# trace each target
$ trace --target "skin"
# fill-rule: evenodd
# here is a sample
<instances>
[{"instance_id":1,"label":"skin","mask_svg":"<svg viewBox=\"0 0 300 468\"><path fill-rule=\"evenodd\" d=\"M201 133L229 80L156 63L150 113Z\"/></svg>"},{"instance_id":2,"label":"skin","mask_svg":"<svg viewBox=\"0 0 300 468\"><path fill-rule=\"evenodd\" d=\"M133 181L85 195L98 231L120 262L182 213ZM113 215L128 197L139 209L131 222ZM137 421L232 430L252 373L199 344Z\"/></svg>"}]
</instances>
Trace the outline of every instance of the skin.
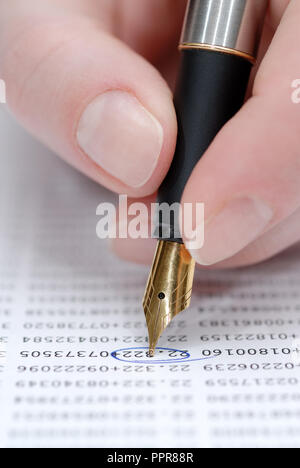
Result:
<instances>
[{"instance_id":1,"label":"skin","mask_svg":"<svg viewBox=\"0 0 300 468\"><path fill-rule=\"evenodd\" d=\"M6 81L9 108L26 128L73 166L102 185L118 193L125 193L135 201L139 198L151 202L171 163L176 141L177 127L171 92L173 88L178 58L177 45L185 8L185 0L41 0L12 0L0 3L0 76ZM241 110L220 132L193 172L183 196L183 202L204 201L209 215L227 199L233 198L242 191L265 201L273 210L274 216L262 234L239 252L210 268L229 268L251 265L268 259L300 240L300 147L299 143L300 107L291 102L291 83L300 77L300 2L296 0L270 0L259 61L253 72L247 101ZM76 141L75 130L83 110L94 97L110 89L130 90L159 121L164 131L164 140L156 170L143 187L129 188L83 156ZM154 241L115 240L112 249L123 258L139 262L150 262L153 254Z\"/></svg>"}]
</instances>

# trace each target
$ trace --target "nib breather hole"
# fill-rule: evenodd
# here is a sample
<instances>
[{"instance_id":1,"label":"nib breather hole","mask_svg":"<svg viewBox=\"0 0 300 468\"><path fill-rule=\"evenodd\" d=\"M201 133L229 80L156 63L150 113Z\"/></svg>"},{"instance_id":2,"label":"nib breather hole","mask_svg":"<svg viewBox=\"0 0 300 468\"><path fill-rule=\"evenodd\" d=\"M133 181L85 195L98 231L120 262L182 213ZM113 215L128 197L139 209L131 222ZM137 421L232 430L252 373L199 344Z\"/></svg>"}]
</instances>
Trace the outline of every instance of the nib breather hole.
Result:
<instances>
[{"instance_id":1,"label":"nib breather hole","mask_svg":"<svg viewBox=\"0 0 300 468\"><path fill-rule=\"evenodd\" d=\"M162 292L161 291L158 295L158 297L161 301L162 300L165 298L165 294Z\"/></svg>"}]
</instances>

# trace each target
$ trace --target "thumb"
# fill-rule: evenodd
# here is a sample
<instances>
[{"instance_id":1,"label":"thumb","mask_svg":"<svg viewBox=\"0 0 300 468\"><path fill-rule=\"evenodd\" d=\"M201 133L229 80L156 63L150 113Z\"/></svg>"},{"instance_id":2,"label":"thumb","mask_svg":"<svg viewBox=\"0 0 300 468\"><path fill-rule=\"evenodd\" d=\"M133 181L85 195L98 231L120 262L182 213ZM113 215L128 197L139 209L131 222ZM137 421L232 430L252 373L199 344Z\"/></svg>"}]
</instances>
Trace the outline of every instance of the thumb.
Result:
<instances>
[{"instance_id":1,"label":"thumb","mask_svg":"<svg viewBox=\"0 0 300 468\"><path fill-rule=\"evenodd\" d=\"M6 83L8 105L23 125L71 164L109 189L136 197L153 193L163 180L172 159L176 138L176 119L171 96L168 86L156 70L145 60L120 41L101 30L93 19L83 16L50 15L50 17L38 16L18 20L10 13L9 21L2 20L5 24L1 34L0 63L1 69L0 74Z\"/></svg>"}]
</instances>

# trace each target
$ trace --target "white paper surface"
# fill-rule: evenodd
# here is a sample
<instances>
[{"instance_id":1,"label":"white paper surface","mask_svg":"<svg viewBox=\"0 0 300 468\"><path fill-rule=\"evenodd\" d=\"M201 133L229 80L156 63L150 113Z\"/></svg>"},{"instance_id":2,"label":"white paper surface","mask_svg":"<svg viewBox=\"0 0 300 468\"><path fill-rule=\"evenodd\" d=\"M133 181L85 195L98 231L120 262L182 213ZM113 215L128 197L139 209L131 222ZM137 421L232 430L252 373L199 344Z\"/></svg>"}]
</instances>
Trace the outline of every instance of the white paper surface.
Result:
<instances>
[{"instance_id":1,"label":"white paper surface","mask_svg":"<svg viewBox=\"0 0 300 468\"><path fill-rule=\"evenodd\" d=\"M102 201L112 199L111 195L70 168L37 143L7 117L1 107L0 116L1 152L0 201L0 446L11 447L300 447L300 354L296 352L300 321L300 251L296 248L264 265L239 271L197 273L192 306L188 312L180 314L160 342L160 349L154 360L145 358L146 330L141 301L149 268L127 264L115 258L96 236L96 207Z\"/></svg>"}]
</instances>

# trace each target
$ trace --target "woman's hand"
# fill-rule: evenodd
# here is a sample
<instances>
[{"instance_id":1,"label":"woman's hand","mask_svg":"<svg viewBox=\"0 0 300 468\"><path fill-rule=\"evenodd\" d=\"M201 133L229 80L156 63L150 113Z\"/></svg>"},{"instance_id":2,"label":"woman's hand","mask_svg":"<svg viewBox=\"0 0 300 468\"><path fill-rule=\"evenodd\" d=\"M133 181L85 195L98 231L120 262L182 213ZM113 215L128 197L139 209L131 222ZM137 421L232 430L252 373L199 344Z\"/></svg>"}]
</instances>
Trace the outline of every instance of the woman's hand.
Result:
<instances>
[{"instance_id":1,"label":"woman's hand","mask_svg":"<svg viewBox=\"0 0 300 468\"><path fill-rule=\"evenodd\" d=\"M162 75L172 84L176 73L177 47L186 1L182 0L11 0L0 4L0 77L6 81L8 105L24 126L74 166L101 184L117 192L144 198L150 203L169 168L175 150L177 126L170 88ZM183 202L205 201L206 225L206 241L204 247L194 254L199 264L229 267L251 264L264 260L300 240L300 105L292 101L292 83L300 77L300 0L271 0L264 33L260 64L254 71L249 99L238 114L223 128L195 169L185 190ZM153 252L153 242L128 240L114 241L114 250L124 257L144 261L150 260Z\"/></svg>"}]
</instances>

